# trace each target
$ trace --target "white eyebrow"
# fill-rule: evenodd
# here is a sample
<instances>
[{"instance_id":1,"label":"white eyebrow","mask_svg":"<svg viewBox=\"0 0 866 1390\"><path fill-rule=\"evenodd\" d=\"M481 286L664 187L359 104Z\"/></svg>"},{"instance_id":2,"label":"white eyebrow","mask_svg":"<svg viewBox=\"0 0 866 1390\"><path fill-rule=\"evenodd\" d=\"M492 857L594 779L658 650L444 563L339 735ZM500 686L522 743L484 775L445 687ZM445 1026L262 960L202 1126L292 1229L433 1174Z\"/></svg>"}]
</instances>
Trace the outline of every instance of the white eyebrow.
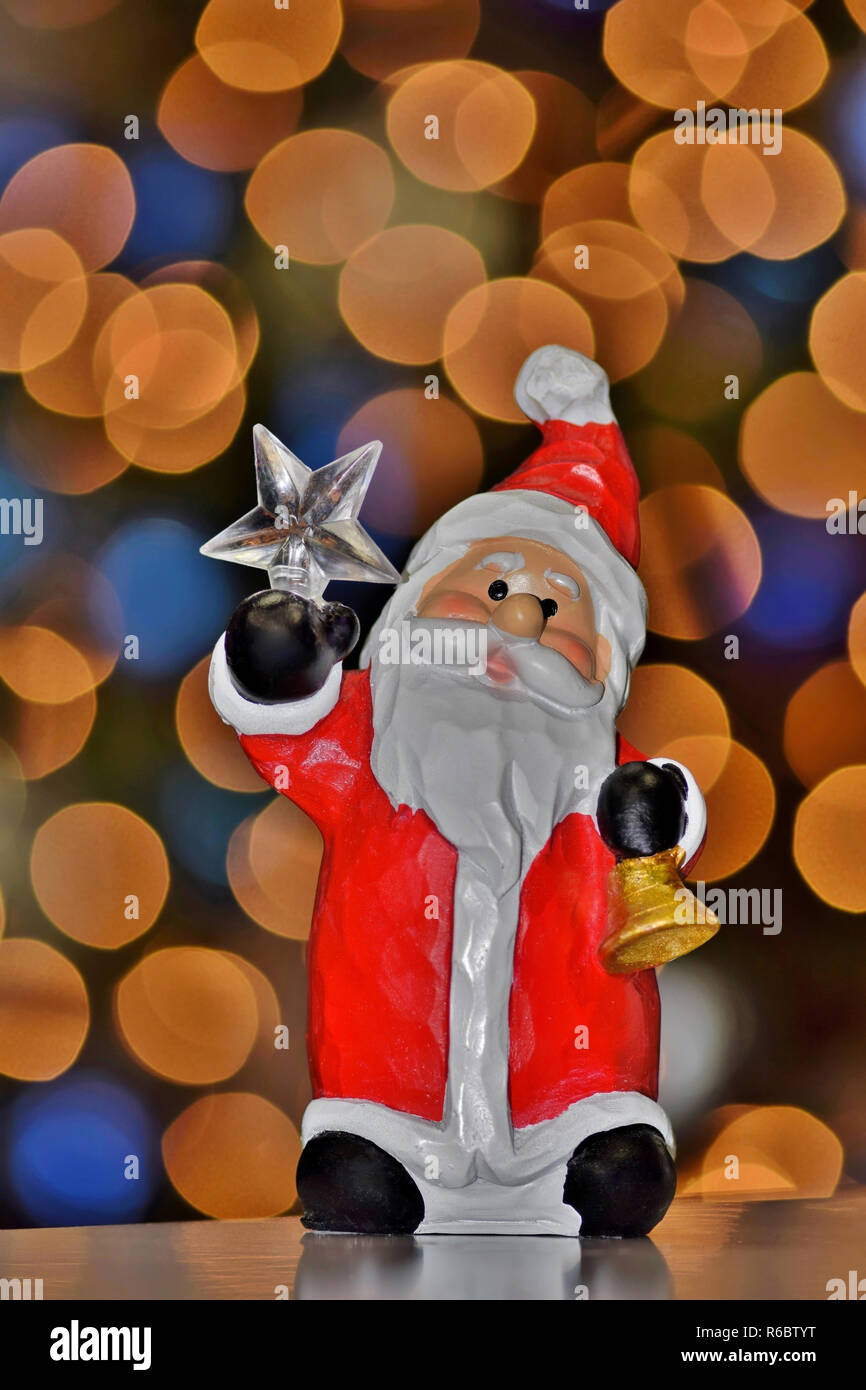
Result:
<instances>
[{"instance_id":1,"label":"white eyebrow","mask_svg":"<svg viewBox=\"0 0 866 1390\"><path fill-rule=\"evenodd\" d=\"M554 584L563 588L570 594L571 598L577 600L580 596L580 586L574 579L565 574L548 569L544 574L545 579Z\"/></svg>"},{"instance_id":2,"label":"white eyebrow","mask_svg":"<svg viewBox=\"0 0 866 1390\"><path fill-rule=\"evenodd\" d=\"M523 568L525 562L523 554L519 552L492 552L483 558L475 568L480 569L495 567L503 573L508 573Z\"/></svg>"}]
</instances>

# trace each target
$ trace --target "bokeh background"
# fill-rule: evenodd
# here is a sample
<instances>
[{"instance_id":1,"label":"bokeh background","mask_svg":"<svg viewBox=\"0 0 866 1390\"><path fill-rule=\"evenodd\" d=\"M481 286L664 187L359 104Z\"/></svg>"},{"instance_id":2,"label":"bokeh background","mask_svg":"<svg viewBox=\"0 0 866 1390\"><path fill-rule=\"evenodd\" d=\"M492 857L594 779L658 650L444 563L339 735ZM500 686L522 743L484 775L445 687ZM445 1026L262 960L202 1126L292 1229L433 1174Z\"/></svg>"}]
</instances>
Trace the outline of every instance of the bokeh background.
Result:
<instances>
[{"instance_id":1,"label":"bokeh background","mask_svg":"<svg viewBox=\"0 0 866 1390\"><path fill-rule=\"evenodd\" d=\"M374 437L386 445L363 520L396 565L441 510L505 476L536 444L510 398L514 374L529 351L551 340L594 354L606 369L639 477L651 632L622 729L648 755L675 755L695 769L707 796L711 829L699 873L708 886L782 891L782 931L729 924L708 948L661 972L665 1010L662 1096L679 1131L684 1197L821 1197L866 1178L863 997L866 992L866 558L854 508L845 534L827 531L827 503L866 496L866 3L840 0L626 0L581 11L568 0L301 0L285 11L269 0L0 0L4 100L0 136L0 521L2 728L0 846L0 1220L14 1226L271 1215L292 1209L299 1123L309 1092L304 1046L305 948L321 843L309 820L260 785L206 699L207 656L234 605L257 585L251 572L201 559L197 547L254 503L250 426L261 420L314 468ZM782 109L783 149L675 144L673 110L698 104ZM384 596L376 586L331 586L369 625ZM42 500L44 537L30 545L15 524ZM590 267L575 270L574 247L587 246Z\"/></svg>"}]
</instances>

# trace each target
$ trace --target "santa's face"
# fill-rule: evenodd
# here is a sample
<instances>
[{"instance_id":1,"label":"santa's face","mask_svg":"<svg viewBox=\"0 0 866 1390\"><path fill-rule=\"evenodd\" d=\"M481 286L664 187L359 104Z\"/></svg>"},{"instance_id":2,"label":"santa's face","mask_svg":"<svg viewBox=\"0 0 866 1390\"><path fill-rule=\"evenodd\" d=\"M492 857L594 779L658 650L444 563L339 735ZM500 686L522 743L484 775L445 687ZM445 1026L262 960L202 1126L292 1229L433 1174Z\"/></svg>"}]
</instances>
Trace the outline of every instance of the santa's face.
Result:
<instances>
[{"instance_id":1,"label":"santa's face","mask_svg":"<svg viewBox=\"0 0 866 1390\"><path fill-rule=\"evenodd\" d=\"M610 665L610 649L606 639L597 632L591 592L583 572L567 555L553 547L516 537L507 536L473 543L461 558L426 584L416 609L419 618L485 624L505 639L529 640L556 651L568 661L584 681L603 684Z\"/></svg>"},{"instance_id":2,"label":"santa's face","mask_svg":"<svg viewBox=\"0 0 866 1390\"><path fill-rule=\"evenodd\" d=\"M447 839L482 866L497 894L515 881L526 861L526 847L539 849L560 817L575 810L592 811L603 779L614 767L616 700L605 684L610 662L610 644L597 632L595 608L585 574L567 555L552 546L511 535L473 542L458 561L429 578L405 623L411 633L465 629L486 634L484 663L385 659L383 646L372 661L374 740L371 762L374 774L394 804L424 809Z\"/></svg>"}]
</instances>

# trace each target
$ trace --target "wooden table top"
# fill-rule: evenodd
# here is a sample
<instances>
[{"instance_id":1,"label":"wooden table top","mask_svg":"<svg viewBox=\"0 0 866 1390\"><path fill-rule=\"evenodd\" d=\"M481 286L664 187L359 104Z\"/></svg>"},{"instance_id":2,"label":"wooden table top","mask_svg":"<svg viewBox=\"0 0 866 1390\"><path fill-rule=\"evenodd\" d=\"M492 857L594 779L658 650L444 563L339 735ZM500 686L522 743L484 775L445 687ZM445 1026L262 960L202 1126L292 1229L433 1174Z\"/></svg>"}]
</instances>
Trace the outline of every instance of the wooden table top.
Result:
<instances>
[{"instance_id":1,"label":"wooden table top","mask_svg":"<svg viewBox=\"0 0 866 1390\"><path fill-rule=\"evenodd\" d=\"M305 1234L297 1217L228 1222L207 1221L0 1232L0 1278L42 1278L45 1300L260 1299L438 1300L659 1299L735 1300L740 1299L826 1300L828 1280L866 1277L866 1188L850 1187L831 1199L739 1203L695 1198L677 1200L649 1241L580 1241L547 1237L486 1237L362 1238Z\"/></svg>"}]
</instances>

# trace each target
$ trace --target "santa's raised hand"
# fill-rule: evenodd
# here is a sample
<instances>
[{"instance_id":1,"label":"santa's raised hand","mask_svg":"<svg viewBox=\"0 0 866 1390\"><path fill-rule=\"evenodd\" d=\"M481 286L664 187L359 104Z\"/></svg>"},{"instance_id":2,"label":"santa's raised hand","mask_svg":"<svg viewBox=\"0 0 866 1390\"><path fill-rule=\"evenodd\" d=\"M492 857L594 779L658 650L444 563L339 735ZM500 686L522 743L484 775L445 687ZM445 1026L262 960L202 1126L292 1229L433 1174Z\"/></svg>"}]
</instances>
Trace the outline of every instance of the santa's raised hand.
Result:
<instances>
[{"instance_id":1,"label":"santa's raised hand","mask_svg":"<svg viewBox=\"0 0 866 1390\"><path fill-rule=\"evenodd\" d=\"M227 669L236 688L243 698L270 704L307 698L321 689L335 665L343 660L356 645L360 629L357 617L351 608L338 603L320 604L299 595L278 590L267 590L253 594L239 604L229 621L225 636L225 656Z\"/></svg>"}]
</instances>

